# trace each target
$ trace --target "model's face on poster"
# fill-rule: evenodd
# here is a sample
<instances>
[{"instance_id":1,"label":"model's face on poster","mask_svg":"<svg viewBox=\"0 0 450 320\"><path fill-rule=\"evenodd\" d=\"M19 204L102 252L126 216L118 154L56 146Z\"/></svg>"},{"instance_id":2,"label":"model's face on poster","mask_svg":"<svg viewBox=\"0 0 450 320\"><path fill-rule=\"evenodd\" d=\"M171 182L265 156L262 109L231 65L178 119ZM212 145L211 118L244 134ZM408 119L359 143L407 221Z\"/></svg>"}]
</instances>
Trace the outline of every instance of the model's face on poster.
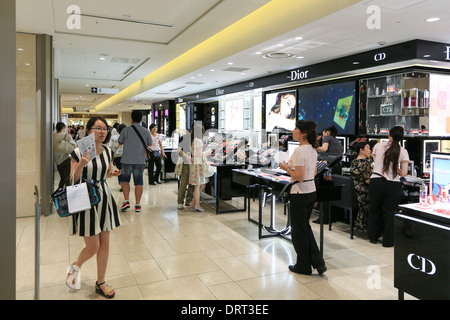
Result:
<instances>
[{"instance_id":1,"label":"model's face on poster","mask_svg":"<svg viewBox=\"0 0 450 320\"><path fill-rule=\"evenodd\" d=\"M296 97L294 95L290 94L286 94L281 97L280 106L280 111L281 115L287 118L288 117L291 115L292 110L295 106L296 101Z\"/></svg>"}]
</instances>

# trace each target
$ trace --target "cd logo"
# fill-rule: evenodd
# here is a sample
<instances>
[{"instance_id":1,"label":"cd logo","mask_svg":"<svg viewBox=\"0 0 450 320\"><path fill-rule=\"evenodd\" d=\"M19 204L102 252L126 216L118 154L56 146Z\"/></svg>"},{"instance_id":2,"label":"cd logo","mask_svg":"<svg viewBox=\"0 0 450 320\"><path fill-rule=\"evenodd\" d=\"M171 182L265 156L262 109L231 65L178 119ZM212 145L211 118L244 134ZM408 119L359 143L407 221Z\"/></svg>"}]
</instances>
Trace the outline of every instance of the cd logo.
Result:
<instances>
[{"instance_id":1,"label":"cd logo","mask_svg":"<svg viewBox=\"0 0 450 320\"><path fill-rule=\"evenodd\" d=\"M413 254L409 254L407 258L407 261L411 268L418 270L426 274L431 275L435 274L436 272L436 267L434 263L430 260L420 256Z\"/></svg>"},{"instance_id":2,"label":"cd logo","mask_svg":"<svg viewBox=\"0 0 450 320\"><path fill-rule=\"evenodd\" d=\"M378 62L379 61L385 60L387 56L386 53L379 53L374 56L374 60Z\"/></svg>"}]
</instances>

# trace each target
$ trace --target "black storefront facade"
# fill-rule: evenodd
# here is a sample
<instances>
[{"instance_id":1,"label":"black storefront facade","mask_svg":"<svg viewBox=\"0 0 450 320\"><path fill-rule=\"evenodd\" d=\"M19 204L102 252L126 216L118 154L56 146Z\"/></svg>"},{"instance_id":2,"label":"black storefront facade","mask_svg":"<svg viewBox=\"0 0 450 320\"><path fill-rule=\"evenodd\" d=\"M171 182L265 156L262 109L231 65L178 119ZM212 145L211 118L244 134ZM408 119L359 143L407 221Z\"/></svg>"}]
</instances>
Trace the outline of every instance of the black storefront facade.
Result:
<instances>
[{"instance_id":1,"label":"black storefront facade","mask_svg":"<svg viewBox=\"0 0 450 320\"><path fill-rule=\"evenodd\" d=\"M432 42L423 40L413 40L334 60L303 67L256 79L177 98L177 103L187 103L194 104L213 100L229 94L262 88L262 114L265 114L266 102L266 95L276 92L350 81L354 81L356 94L354 132L346 136L348 144L360 138L379 139L388 138L388 131L372 125L379 119L381 125L387 126L385 120L390 117L395 122L401 117L410 121L406 127L404 144L416 166L417 176L427 178L426 163L430 151L450 152L446 150L427 150L426 144L437 141L446 142L447 148L450 137L449 131L438 134L428 133L428 128L422 129L418 133L416 127L425 127L422 122L413 119L428 119L428 115L410 114L415 111L403 102L404 88L395 87L392 83L387 88L394 86L394 92L390 91L385 92L386 87L369 89L370 79L387 78L398 75L403 79L413 77L413 83L419 82L431 75L450 76L450 44ZM450 295L448 256L450 233L449 225L450 217L443 217L439 223L421 218L421 211L406 209L396 217L395 272L394 286L399 289L399 297L402 298L404 291L420 299L447 299ZM381 105L379 115L364 109L374 101ZM395 111L395 102L391 105L384 103L386 99L401 99L400 111ZM435 264L439 264L439 273L433 276L429 274L432 267L430 261ZM266 119L262 116L262 129L266 128ZM409 235L410 230L414 230L414 238ZM410 98L408 103L413 104L415 100ZM378 89L376 94L370 90ZM437 252L437 257L431 256ZM397 116L394 112L401 112Z\"/></svg>"}]
</instances>

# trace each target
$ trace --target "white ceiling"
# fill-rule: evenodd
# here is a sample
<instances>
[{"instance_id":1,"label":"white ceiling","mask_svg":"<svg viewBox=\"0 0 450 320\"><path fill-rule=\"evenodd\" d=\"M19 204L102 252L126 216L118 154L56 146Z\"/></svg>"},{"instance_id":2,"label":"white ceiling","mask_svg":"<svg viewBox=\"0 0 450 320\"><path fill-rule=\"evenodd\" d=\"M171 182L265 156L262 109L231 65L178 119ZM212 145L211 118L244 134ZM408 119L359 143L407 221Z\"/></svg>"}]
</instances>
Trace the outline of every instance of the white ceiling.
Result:
<instances>
[{"instance_id":1,"label":"white ceiling","mask_svg":"<svg viewBox=\"0 0 450 320\"><path fill-rule=\"evenodd\" d=\"M90 95L90 87L116 88L123 90L202 42L266 4L268 0L107 0L17 0L17 30L21 32L44 33L54 36L55 62L55 75L59 80L62 107L76 106L94 109L100 103L110 97L101 95ZM296 29L281 34L231 56L208 65L142 93L136 97L108 109L103 112L116 112L143 107L142 103L149 104L260 77L271 73L275 73L341 57L379 47L381 42L389 45L413 39L420 39L450 43L450 0L365 0ZM67 26L67 8L74 3L81 9L81 30L70 30ZM370 30L366 23L370 16L366 9L371 5L380 7L381 29ZM293 53L294 57L283 59L263 59L264 53ZM425 19L439 17L439 21L431 23ZM230 68L246 69L242 71L225 71ZM283 12L274 12L274 15L283 15Z\"/></svg>"}]
</instances>

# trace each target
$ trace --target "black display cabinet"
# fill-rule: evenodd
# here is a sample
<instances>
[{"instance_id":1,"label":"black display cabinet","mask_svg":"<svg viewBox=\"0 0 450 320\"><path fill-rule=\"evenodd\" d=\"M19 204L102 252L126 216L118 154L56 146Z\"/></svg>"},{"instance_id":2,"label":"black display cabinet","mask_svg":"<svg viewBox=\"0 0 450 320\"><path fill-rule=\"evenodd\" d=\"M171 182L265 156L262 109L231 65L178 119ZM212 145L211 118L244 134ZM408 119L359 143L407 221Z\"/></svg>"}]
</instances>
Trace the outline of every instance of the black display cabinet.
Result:
<instances>
[{"instance_id":1,"label":"black display cabinet","mask_svg":"<svg viewBox=\"0 0 450 320\"><path fill-rule=\"evenodd\" d=\"M405 292L419 299L446 300L450 299L450 260L449 256L450 238L450 216L424 211L417 208L417 204L401 205L402 213L395 216L395 236L394 259L394 285L399 291L399 299L403 299Z\"/></svg>"},{"instance_id":2,"label":"black display cabinet","mask_svg":"<svg viewBox=\"0 0 450 320\"><path fill-rule=\"evenodd\" d=\"M152 123L155 123L158 127L157 132L165 135L169 138L172 134L172 132L176 130L176 108L174 100L167 100L152 104Z\"/></svg>"}]
</instances>

